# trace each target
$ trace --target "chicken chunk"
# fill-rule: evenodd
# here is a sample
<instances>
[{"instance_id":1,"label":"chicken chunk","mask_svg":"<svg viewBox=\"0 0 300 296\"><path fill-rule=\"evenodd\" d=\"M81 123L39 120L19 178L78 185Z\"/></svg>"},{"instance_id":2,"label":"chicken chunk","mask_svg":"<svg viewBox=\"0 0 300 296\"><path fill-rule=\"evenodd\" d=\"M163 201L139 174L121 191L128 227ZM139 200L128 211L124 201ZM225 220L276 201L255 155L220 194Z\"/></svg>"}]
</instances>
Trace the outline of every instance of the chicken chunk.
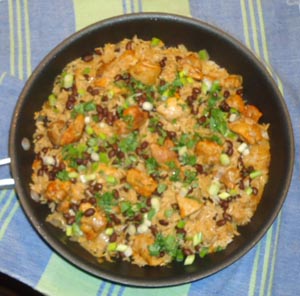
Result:
<instances>
[{"instance_id":1,"label":"chicken chunk","mask_svg":"<svg viewBox=\"0 0 300 296\"><path fill-rule=\"evenodd\" d=\"M71 183L67 181L65 182L61 181L57 179L58 180L51 181L48 185L46 189L45 195L44 195L49 201L60 202L67 198L69 191L71 187Z\"/></svg>"},{"instance_id":2,"label":"chicken chunk","mask_svg":"<svg viewBox=\"0 0 300 296\"><path fill-rule=\"evenodd\" d=\"M177 156L176 152L172 150L173 146L174 146L172 141L168 139L166 139L163 146L161 146L155 143L152 143L150 146L151 153L152 155L158 163L163 164L164 164L171 161L175 161L177 160Z\"/></svg>"},{"instance_id":3,"label":"chicken chunk","mask_svg":"<svg viewBox=\"0 0 300 296\"><path fill-rule=\"evenodd\" d=\"M196 146L196 150L195 151L198 156L199 161L204 164L214 164L219 163L220 156L222 152L222 147L216 143L212 141L206 140L202 140L204 141L199 141Z\"/></svg>"},{"instance_id":4,"label":"chicken chunk","mask_svg":"<svg viewBox=\"0 0 300 296\"><path fill-rule=\"evenodd\" d=\"M143 195L141 196L150 197L157 187L157 182L150 176L144 172L141 171L137 169L130 169L127 174L126 178L128 183L132 186L137 193Z\"/></svg>"},{"instance_id":5,"label":"chicken chunk","mask_svg":"<svg viewBox=\"0 0 300 296\"><path fill-rule=\"evenodd\" d=\"M172 120L186 116L189 114L188 108L186 108L186 102L183 100L179 98L174 97L170 97L164 102L160 104L157 108L157 112L164 116L168 121L172 121Z\"/></svg>"},{"instance_id":6,"label":"chicken chunk","mask_svg":"<svg viewBox=\"0 0 300 296\"><path fill-rule=\"evenodd\" d=\"M61 120L51 123L48 130L47 134L52 144L59 146L62 146L76 142L80 139L83 133L85 125L84 118L83 114L79 114L75 119L75 120L68 124L68 123Z\"/></svg>"},{"instance_id":7,"label":"chicken chunk","mask_svg":"<svg viewBox=\"0 0 300 296\"><path fill-rule=\"evenodd\" d=\"M154 238L151 233L143 233L145 234L140 234L135 236L134 238L132 247L133 251L133 257L134 261L138 262L139 265L146 265L155 266L164 265L166 261L166 255L162 257L159 257L151 256L147 247L151 245L155 242Z\"/></svg>"},{"instance_id":8,"label":"chicken chunk","mask_svg":"<svg viewBox=\"0 0 300 296\"><path fill-rule=\"evenodd\" d=\"M149 61L145 59L138 62L132 67L130 68L129 73L136 79L147 85L155 85L158 77L161 72L161 68L159 64Z\"/></svg>"},{"instance_id":9,"label":"chicken chunk","mask_svg":"<svg viewBox=\"0 0 300 296\"><path fill-rule=\"evenodd\" d=\"M228 124L229 128L234 132L241 136L248 144L254 144L261 140L262 138L262 131L260 127L257 123L250 119L244 118L243 118Z\"/></svg>"},{"instance_id":10,"label":"chicken chunk","mask_svg":"<svg viewBox=\"0 0 300 296\"><path fill-rule=\"evenodd\" d=\"M115 126L117 130L118 134L125 134L129 133L134 130L138 129L147 121L148 117L148 116L147 112L143 111L137 106L131 106L124 110L123 114L123 118L115 122Z\"/></svg>"},{"instance_id":11,"label":"chicken chunk","mask_svg":"<svg viewBox=\"0 0 300 296\"><path fill-rule=\"evenodd\" d=\"M179 208L180 214L181 217L184 218L192 214L197 211L201 208L201 204L196 200L187 197L183 197L179 195L176 196L176 197Z\"/></svg>"}]
</instances>

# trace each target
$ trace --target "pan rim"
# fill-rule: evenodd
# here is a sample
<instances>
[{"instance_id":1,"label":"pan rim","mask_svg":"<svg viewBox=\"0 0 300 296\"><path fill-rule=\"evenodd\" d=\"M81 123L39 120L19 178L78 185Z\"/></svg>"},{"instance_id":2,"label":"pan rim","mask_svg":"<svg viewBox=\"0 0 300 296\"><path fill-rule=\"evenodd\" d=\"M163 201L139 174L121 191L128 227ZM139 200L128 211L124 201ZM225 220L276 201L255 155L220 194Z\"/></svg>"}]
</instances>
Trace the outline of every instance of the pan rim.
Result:
<instances>
[{"instance_id":1,"label":"pan rim","mask_svg":"<svg viewBox=\"0 0 300 296\"><path fill-rule=\"evenodd\" d=\"M117 16L97 22L74 33L56 46L47 54L37 66L26 83L19 97L12 120L11 124L9 140L9 151L11 159L11 171L16 183L16 190L18 194L21 205L26 215L35 229L47 244L58 254L77 267L84 271L106 280L126 285L144 287L161 287L172 286L186 283L201 279L216 273L234 263L242 257L259 242L275 220L286 198L292 179L295 153L293 128L287 106L273 78L268 72L262 61L249 49L238 40L222 30L204 21L174 14L160 13L133 13L131 14ZM102 27L113 25L116 21L119 23L136 20L136 19L142 20L144 19L156 21L158 20L179 21L187 25L199 26L216 34L223 35L223 38L237 46L241 50L252 60L256 63L257 67L264 73L279 99L280 106L283 111L288 128L289 133L288 137L290 141L289 145L290 151L289 163L287 165L288 174L285 185L282 190L282 194L280 200L271 217L261 230L255 236L251 243L238 252L233 256L225 260L223 264L219 265L210 269L204 273L196 272L194 276L187 275L183 276L179 276L173 279L150 280L128 279L118 275L110 275L84 263L79 259L68 253L58 244L56 239L48 235L47 231L41 227L28 203L26 201L26 193L20 182L21 177L18 171L18 165L15 158L16 150L16 128L18 120L18 116L28 93L36 78L51 61L53 57L59 53L62 49L69 46L74 42L89 33Z\"/></svg>"}]
</instances>

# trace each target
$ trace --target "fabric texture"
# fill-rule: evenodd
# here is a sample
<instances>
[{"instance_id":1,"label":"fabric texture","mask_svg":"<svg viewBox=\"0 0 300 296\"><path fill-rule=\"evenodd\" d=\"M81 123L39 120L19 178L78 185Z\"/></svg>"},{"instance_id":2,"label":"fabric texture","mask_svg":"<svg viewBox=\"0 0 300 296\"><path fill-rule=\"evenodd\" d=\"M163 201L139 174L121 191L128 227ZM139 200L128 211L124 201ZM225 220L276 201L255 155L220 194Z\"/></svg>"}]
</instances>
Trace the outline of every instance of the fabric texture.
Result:
<instances>
[{"instance_id":1,"label":"fabric texture","mask_svg":"<svg viewBox=\"0 0 300 296\"><path fill-rule=\"evenodd\" d=\"M292 183L285 203L279 215L272 226L260 242L248 253L238 261L227 268L209 277L195 282L174 287L162 288L135 288L111 283L92 276L76 268L51 250L34 230L26 218L14 190L0 190L0 271L21 281L47 295L134 295L138 296L163 295L244 295L279 296L298 295L300 290L300 238L298 230L300 226L300 168L299 164L300 154L300 82L300 53L299 49L300 31L300 0L231 0L227 1L179 0L54 0L50 1L28 0L0 0L0 159L8 157L8 141L10 122L19 93L33 70L47 53L66 37L92 23L108 17L135 12L165 12L181 14L200 19L219 27L244 43L266 64L283 94L291 116L294 129L296 155ZM11 177L7 166L0 168L0 179Z\"/></svg>"}]
</instances>

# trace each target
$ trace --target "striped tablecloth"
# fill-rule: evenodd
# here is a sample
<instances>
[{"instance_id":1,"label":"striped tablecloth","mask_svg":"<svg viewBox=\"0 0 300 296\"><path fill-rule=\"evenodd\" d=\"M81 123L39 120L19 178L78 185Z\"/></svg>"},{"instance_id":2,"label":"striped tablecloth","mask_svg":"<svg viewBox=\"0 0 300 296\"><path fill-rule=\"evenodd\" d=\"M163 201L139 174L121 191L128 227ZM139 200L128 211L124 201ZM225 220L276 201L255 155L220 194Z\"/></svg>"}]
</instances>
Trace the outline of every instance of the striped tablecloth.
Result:
<instances>
[{"instance_id":1,"label":"striped tablecloth","mask_svg":"<svg viewBox=\"0 0 300 296\"><path fill-rule=\"evenodd\" d=\"M37 234L26 219L14 191L10 190L0 190L0 271L13 277L48 295L136 295L175 295L300 295L300 188L299 165L300 74L300 0L209 0L88 0L0 0L0 158L6 157L8 153L7 145L10 121L17 98L26 80L39 61L55 46L70 34L92 23L108 17L135 12L166 12L186 15L201 19L222 28L240 40L272 67L274 77L285 98L293 121L296 143L296 159L293 179L287 199L276 221L258 245L239 261L219 273L199 281L175 287L148 289L127 287L110 283L92 276L74 267L52 251ZM9 177L8 169L0 168L0 178Z\"/></svg>"}]
</instances>

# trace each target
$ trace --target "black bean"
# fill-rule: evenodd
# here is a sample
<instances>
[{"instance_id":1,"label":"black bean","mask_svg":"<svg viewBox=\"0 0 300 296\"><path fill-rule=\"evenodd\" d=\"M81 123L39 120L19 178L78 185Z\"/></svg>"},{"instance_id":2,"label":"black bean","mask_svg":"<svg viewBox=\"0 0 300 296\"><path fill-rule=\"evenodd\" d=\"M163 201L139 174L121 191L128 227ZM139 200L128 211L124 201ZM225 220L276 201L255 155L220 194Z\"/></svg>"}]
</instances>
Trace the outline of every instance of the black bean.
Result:
<instances>
[{"instance_id":1,"label":"black bean","mask_svg":"<svg viewBox=\"0 0 300 296\"><path fill-rule=\"evenodd\" d=\"M256 187L252 187L252 191L253 195L257 195L258 193L258 189Z\"/></svg>"},{"instance_id":2,"label":"black bean","mask_svg":"<svg viewBox=\"0 0 300 296\"><path fill-rule=\"evenodd\" d=\"M127 42L125 49L126 47L126 50L132 50L132 47L133 41L129 40L131 41Z\"/></svg>"},{"instance_id":3,"label":"black bean","mask_svg":"<svg viewBox=\"0 0 300 296\"><path fill-rule=\"evenodd\" d=\"M115 198L115 199L119 199L120 197L119 191L117 189L113 189L113 191L112 192Z\"/></svg>"},{"instance_id":4,"label":"black bean","mask_svg":"<svg viewBox=\"0 0 300 296\"><path fill-rule=\"evenodd\" d=\"M225 210L228 208L229 204L227 200L220 200L219 204L220 204L221 207Z\"/></svg>"},{"instance_id":5,"label":"black bean","mask_svg":"<svg viewBox=\"0 0 300 296\"><path fill-rule=\"evenodd\" d=\"M70 216L66 218L66 221L67 225L72 225L76 220L75 216Z\"/></svg>"},{"instance_id":6,"label":"black bean","mask_svg":"<svg viewBox=\"0 0 300 296\"><path fill-rule=\"evenodd\" d=\"M228 156L232 156L233 154L233 143L231 141L227 140L226 139L227 147L226 153Z\"/></svg>"},{"instance_id":7,"label":"black bean","mask_svg":"<svg viewBox=\"0 0 300 296\"><path fill-rule=\"evenodd\" d=\"M197 95L201 93L201 89L197 87L194 87L192 90L192 94L195 95Z\"/></svg>"},{"instance_id":8,"label":"black bean","mask_svg":"<svg viewBox=\"0 0 300 296\"><path fill-rule=\"evenodd\" d=\"M224 219L220 219L222 220L219 220L216 222L217 226L221 227L222 226L226 224L226 220Z\"/></svg>"},{"instance_id":9,"label":"black bean","mask_svg":"<svg viewBox=\"0 0 300 296\"><path fill-rule=\"evenodd\" d=\"M124 152L120 151L118 151L117 156L119 159L123 159L125 156Z\"/></svg>"},{"instance_id":10,"label":"black bean","mask_svg":"<svg viewBox=\"0 0 300 296\"><path fill-rule=\"evenodd\" d=\"M116 82L122 80L123 80L123 76L121 74L117 74L114 78L115 83Z\"/></svg>"},{"instance_id":11,"label":"black bean","mask_svg":"<svg viewBox=\"0 0 300 296\"><path fill-rule=\"evenodd\" d=\"M193 254L192 250L191 250L187 248L183 248L182 250L185 256L188 256Z\"/></svg>"},{"instance_id":12,"label":"black bean","mask_svg":"<svg viewBox=\"0 0 300 296\"><path fill-rule=\"evenodd\" d=\"M113 223L117 225L121 224L121 220L113 213L112 212L109 216L112 221L113 222L115 222Z\"/></svg>"},{"instance_id":13,"label":"black bean","mask_svg":"<svg viewBox=\"0 0 300 296\"><path fill-rule=\"evenodd\" d=\"M166 66L167 57L164 57L159 63L160 67L163 68Z\"/></svg>"},{"instance_id":14,"label":"black bean","mask_svg":"<svg viewBox=\"0 0 300 296\"><path fill-rule=\"evenodd\" d=\"M240 180L239 183L239 189L244 190L245 188L245 186L243 180Z\"/></svg>"},{"instance_id":15,"label":"black bean","mask_svg":"<svg viewBox=\"0 0 300 296\"><path fill-rule=\"evenodd\" d=\"M207 118L207 117L203 115L204 116L202 116L197 120L199 124L202 124L206 122Z\"/></svg>"},{"instance_id":16,"label":"black bean","mask_svg":"<svg viewBox=\"0 0 300 296\"><path fill-rule=\"evenodd\" d=\"M93 56L91 53L90 55L86 55L82 57L82 59L83 61L88 62L92 61L94 57Z\"/></svg>"},{"instance_id":17,"label":"black bean","mask_svg":"<svg viewBox=\"0 0 300 296\"><path fill-rule=\"evenodd\" d=\"M109 158L111 158L115 156L116 156L116 151L114 150L110 150L108 153Z\"/></svg>"},{"instance_id":18,"label":"black bean","mask_svg":"<svg viewBox=\"0 0 300 296\"><path fill-rule=\"evenodd\" d=\"M94 215L95 213L95 209L93 208L88 208L90 209L85 210L84 215L85 217L89 217Z\"/></svg>"},{"instance_id":19,"label":"black bean","mask_svg":"<svg viewBox=\"0 0 300 296\"><path fill-rule=\"evenodd\" d=\"M230 110L230 106L224 101L222 102L221 102L219 106L221 110L225 112L229 112Z\"/></svg>"},{"instance_id":20,"label":"black bean","mask_svg":"<svg viewBox=\"0 0 300 296\"><path fill-rule=\"evenodd\" d=\"M177 210L179 210L179 205L176 203L172 203L174 204L171 204L172 209Z\"/></svg>"},{"instance_id":21,"label":"black bean","mask_svg":"<svg viewBox=\"0 0 300 296\"><path fill-rule=\"evenodd\" d=\"M115 242L117 239L117 235L114 231L109 238L109 242Z\"/></svg>"},{"instance_id":22,"label":"black bean","mask_svg":"<svg viewBox=\"0 0 300 296\"><path fill-rule=\"evenodd\" d=\"M204 171L203 166L200 164L196 164L195 167L198 173L198 174L202 174Z\"/></svg>"},{"instance_id":23,"label":"black bean","mask_svg":"<svg viewBox=\"0 0 300 296\"><path fill-rule=\"evenodd\" d=\"M230 92L227 90L225 90L223 94L223 95L225 99L229 97L230 96Z\"/></svg>"},{"instance_id":24,"label":"black bean","mask_svg":"<svg viewBox=\"0 0 300 296\"><path fill-rule=\"evenodd\" d=\"M160 222L158 223L164 226L170 225L169 224L169 222L168 221L164 219L161 219L157 222Z\"/></svg>"},{"instance_id":25,"label":"black bean","mask_svg":"<svg viewBox=\"0 0 300 296\"><path fill-rule=\"evenodd\" d=\"M142 150L143 149L146 149L149 145L150 144L146 141L143 141L140 146Z\"/></svg>"},{"instance_id":26,"label":"black bean","mask_svg":"<svg viewBox=\"0 0 300 296\"><path fill-rule=\"evenodd\" d=\"M236 94L241 96L242 98L243 94L243 89L238 89L236 92Z\"/></svg>"},{"instance_id":27,"label":"black bean","mask_svg":"<svg viewBox=\"0 0 300 296\"><path fill-rule=\"evenodd\" d=\"M94 190L97 191L101 191L103 187L104 186L100 183L96 183L93 187Z\"/></svg>"},{"instance_id":28,"label":"black bean","mask_svg":"<svg viewBox=\"0 0 300 296\"><path fill-rule=\"evenodd\" d=\"M232 216L229 214L225 212L224 211L223 216L224 220L227 221L231 222L232 220Z\"/></svg>"},{"instance_id":29,"label":"black bean","mask_svg":"<svg viewBox=\"0 0 300 296\"><path fill-rule=\"evenodd\" d=\"M175 131L167 131L167 134L170 139L175 139L177 134L176 133Z\"/></svg>"},{"instance_id":30,"label":"black bean","mask_svg":"<svg viewBox=\"0 0 300 296\"><path fill-rule=\"evenodd\" d=\"M92 205L96 205L97 201L96 198L92 197L90 199L89 197L89 201L88 199L89 203L91 203Z\"/></svg>"},{"instance_id":31,"label":"black bean","mask_svg":"<svg viewBox=\"0 0 300 296\"><path fill-rule=\"evenodd\" d=\"M158 233L157 227L154 225L152 225L148 228L150 229L152 234L154 235L152 236L156 236Z\"/></svg>"}]
</instances>

